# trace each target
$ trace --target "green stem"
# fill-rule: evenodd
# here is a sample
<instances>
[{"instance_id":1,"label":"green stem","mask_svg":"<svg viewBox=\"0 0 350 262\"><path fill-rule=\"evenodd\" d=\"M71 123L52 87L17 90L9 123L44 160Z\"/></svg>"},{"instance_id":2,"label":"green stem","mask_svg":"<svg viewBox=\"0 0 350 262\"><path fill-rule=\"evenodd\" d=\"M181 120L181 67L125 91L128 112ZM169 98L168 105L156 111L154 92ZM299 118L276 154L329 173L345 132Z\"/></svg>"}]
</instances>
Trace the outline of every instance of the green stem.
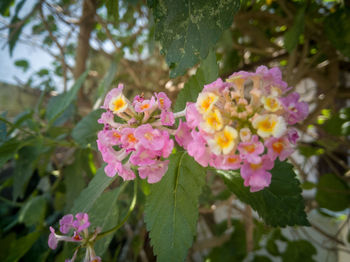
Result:
<instances>
[{"instance_id":1,"label":"green stem","mask_svg":"<svg viewBox=\"0 0 350 262\"><path fill-rule=\"evenodd\" d=\"M0 117L0 121L1 121L9 125L13 128L18 129L28 134L35 136L36 134L26 130L24 128L17 126L13 123L2 117Z\"/></svg>"},{"instance_id":2,"label":"green stem","mask_svg":"<svg viewBox=\"0 0 350 262\"><path fill-rule=\"evenodd\" d=\"M95 241L100 239L112 233L113 233L123 226L124 224L127 220L134 209L136 205L137 197L137 190L138 192L137 185L137 181L135 178L134 183L134 189L133 198L130 205L129 209L126 215L121 222L114 227L109 230L108 230L97 235L97 236L95 239Z\"/></svg>"}]
</instances>

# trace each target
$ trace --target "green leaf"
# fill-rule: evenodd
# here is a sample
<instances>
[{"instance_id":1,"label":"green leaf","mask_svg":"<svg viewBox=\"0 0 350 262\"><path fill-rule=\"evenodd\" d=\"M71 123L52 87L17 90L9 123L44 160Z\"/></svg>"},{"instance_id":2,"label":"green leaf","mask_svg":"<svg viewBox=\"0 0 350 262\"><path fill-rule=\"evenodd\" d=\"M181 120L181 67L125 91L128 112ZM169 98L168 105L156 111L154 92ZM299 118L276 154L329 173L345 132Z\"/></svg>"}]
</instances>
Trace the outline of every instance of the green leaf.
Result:
<instances>
[{"instance_id":1,"label":"green leaf","mask_svg":"<svg viewBox=\"0 0 350 262\"><path fill-rule=\"evenodd\" d=\"M106 0L106 4L108 19L112 20L113 22L117 22L119 18L119 1L117 0Z\"/></svg>"},{"instance_id":2,"label":"green leaf","mask_svg":"<svg viewBox=\"0 0 350 262\"><path fill-rule=\"evenodd\" d=\"M24 73L25 72L29 69L29 62L26 60L22 59L20 60L16 60L15 62L15 66L20 67Z\"/></svg>"},{"instance_id":3,"label":"green leaf","mask_svg":"<svg viewBox=\"0 0 350 262\"><path fill-rule=\"evenodd\" d=\"M317 250L315 248L309 241L303 240L296 240L298 241L293 241L289 242L286 250L283 254L282 256L283 262L293 262L297 261L310 262L316 261L311 257L316 254L317 254Z\"/></svg>"},{"instance_id":4,"label":"green leaf","mask_svg":"<svg viewBox=\"0 0 350 262\"><path fill-rule=\"evenodd\" d=\"M77 199L82 190L84 189L85 185L85 181L82 174L83 166L81 165L86 165L86 163L82 161L81 157L80 156L81 153L77 153L76 158L73 164L68 166L67 167L63 169L64 182L66 190L65 198L66 200L66 205L65 210L69 211L72 207L75 199Z\"/></svg>"},{"instance_id":5,"label":"green leaf","mask_svg":"<svg viewBox=\"0 0 350 262\"><path fill-rule=\"evenodd\" d=\"M161 52L165 54L167 63L171 69L170 76L173 78L184 74L187 69L192 67L201 60L207 57L209 50L216 44L224 30L228 29L232 25L234 14L238 11L240 4L240 0L214 1L201 0L197 1L181 0L177 1L165 0L156 0L147 2L152 9L155 22L155 38L160 41L162 48Z\"/></svg>"},{"instance_id":6,"label":"green leaf","mask_svg":"<svg viewBox=\"0 0 350 262\"><path fill-rule=\"evenodd\" d=\"M232 223L234 230L230 237L229 241L226 242L220 246L216 247L212 249L208 256L208 260L213 262L217 261L224 262L239 262L243 261L246 256L246 237L244 225L243 223L237 220L233 220ZM223 223L218 226L224 225L226 230L227 223Z\"/></svg>"},{"instance_id":7,"label":"green leaf","mask_svg":"<svg viewBox=\"0 0 350 262\"><path fill-rule=\"evenodd\" d=\"M266 244L266 249L271 255L275 256L279 256L280 254L278 247L274 239L273 238L269 238L269 239Z\"/></svg>"},{"instance_id":8,"label":"green leaf","mask_svg":"<svg viewBox=\"0 0 350 262\"><path fill-rule=\"evenodd\" d=\"M350 201L350 190L346 183L345 183L333 174L325 174L320 177L319 182L317 186L316 200L320 207L326 208L333 211L341 211L349 207Z\"/></svg>"},{"instance_id":9,"label":"green leaf","mask_svg":"<svg viewBox=\"0 0 350 262\"><path fill-rule=\"evenodd\" d=\"M57 119L68 107L73 101L75 98L79 89L80 89L84 82L88 74L88 71L87 71L81 75L69 91L56 97L52 97L49 101L47 106L46 115L46 119L53 123L55 119Z\"/></svg>"},{"instance_id":10,"label":"green leaf","mask_svg":"<svg viewBox=\"0 0 350 262\"><path fill-rule=\"evenodd\" d=\"M117 66L117 62L121 59L121 55L119 53L113 60L110 65L108 72L105 75L102 81L101 81L97 90L97 97L98 99L102 99L104 98L112 83L114 79L118 68Z\"/></svg>"},{"instance_id":11,"label":"green leaf","mask_svg":"<svg viewBox=\"0 0 350 262\"><path fill-rule=\"evenodd\" d=\"M146 198L145 215L145 220L148 231L150 232L151 244L159 262L184 261L188 249L192 246L193 237L196 233L196 226L198 215L198 199L205 181L205 169L198 164L189 156L184 152L177 152L170 157L170 161L167 173L164 176L161 181L151 186L151 194Z\"/></svg>"},{"instance_id":12,"label":"green leaf","mask_svg":"<svg viewBox=\"0 0 350 262\"><path fill-rule=\"evenodd\" d=\"M264 220L266 224L273 226L281 226L281 227L297 225L308 226L309 224L304 209L304 201L301 192L300 184L296 177L292 165L285 162L276 161L273 169L271 170L272 178L270 186L258 192L251 193L248 187L243 186L243 180L239 174L237 173L226 171L218 171L218 173L223 175L224 180L229 189L242 201L250 205Z\"/></svg>"},{"instance_id":13,"label":"green leaf","mask_svg":"<svg viewBox=\"0 0 350 262\"><path fill-rule=\"evenodd\" d=\"M256 255L252 261L253 262L272 262L272 261L269 257L265 256Z\"/></svg>"},{"instance_id":14,"label":"green leaf","mask_svg":"<svg viewBox=\"0 0 350 262\"><path fill-rule=\"evenodd\" d=\"M26 202L26 204L20 209L19 213L18 222L23 223L28 227L32 225L37 225L43 222L45 217L46 207L46 200L44 196L39 196L32 198Z\"/></svg>"},{"instance_id":15,"label":"green leaf","mask_svg":"<svg viewBox=\"0 0 350 262\"><path fill-rule=\"evenodd\" d=\"M109 177L105 174L104 169L104 167L101 167L97 172L94 177L90 182L87 188L84 189L79 196L74 202L73 209L72 207L71 213L75 214L81 212L88 212L94 204L95 202L105 189L114 181L116 177Z\"/></svg>"},{"instance_id":16,"label":"green leaf","mask_svg":"<svg viewBox=\"0 0 350 262\"><path fill-rule=\"evenodd\" d=\"M15 139L12 139L5 142L5 143L0 146L0 167L2 167L8 160L12 158L17 151L20 145L20 142Z\"/></svg>"},{"instance_id":17,"label":"green leaf","mask_svg":"<svg viewBox=\"0 0 350 262\"><path fill-rule=\"evenodd\" d=\"M344 56L350 57L350 8L342 8L344 9L339 8L335 13L331 14L327 17L324 22L324 27L325 33L332 45L341 52Z\"/></svg>"},{"instance_id":18,"label":"green leaf","mask_svg":"<svg viewBox=\"0 0 350 262\"><path fill-rule=\"evenodd\" d=\"M7 250L8 255L5 260L5 262L10 262L17 261L27 253L28 251L40 236L40 232L39 231L35 231L35 232L29 234L23 237L22 237L11 243L9 250Z\"/></svg>"},{"instance_id":19,"label":"green leaf","mask_svg":"<svg viewBox=\"0 0 350 262\"><path fill-rule=\"evenodd\" d=\"M42 148L39 142L36 146L26 146L20 149L18 153L18 159L16 159L16 163L13 178L13 198L15 201L18 197L23 198L28 183L34 171L35 163L40 153L42 153L43 147Z\"/></svg>"},{"instance_id":20,"label":"green leaf","mask_svg":"<svg viewBox=\"0 0 350 262\"><path fill-rule=\"evenodd\" d=\"M190 78L178 95L177 99L175 103L174 110L176 112L183 110L186 106L186 102L196 102L198 94L202 91L204 85L212 82L218 78L218 65L216 61L216 57L214 52L210 52L207 58L202 62L200 66L197 70L195 75Z\"/></svg>"},{"instance_id":21,"label":"green leaf","mask_svg":"<svg viewBox=\"0 0 350 262\"><path fill-rule=\"evenodd\" d=\"M5 122L0 119L0 147L1 145L1 144L7 140L7 135L8 137L7 130L6 122ZM7 111L5 111L1 113L0 117L4 119L4 120L8 120L6 119ZM1 168L1 164L0 166Z\"/></svg>"},{"instance_id":22,"label":"green leaf","mask_svg":"<svg viewBox=\"0 0 350 262\"><path fill-rule=\"evenodd\" d=\"M72 132L72 136L75 141L81 146L83 147L87 147L92 144L96 144L97 136L97 132L103 127L96 121L100 118L103 111L104 110L100 109L91 112L80 121L75 127Z\"/></svg>"},{"instance_id":23,"label":"green leaf","mask_svg":"<svg viewBox=\"0 0 350 262\"><path fill-rule=\"evenodd\" d=\"M0 14L3 16L9 16L10 14L10 8L15 2L15 0L7 0L5 1L0 1Z\"/></svg>"},{"instance_id":24,"label":"green leaf","mask_svg":"<svg viewBox=\"0 0 350 262\"><path fill-rule=\"evenodd\" d=\"M299 38L304 31L305 17L305 7L301 7L298 11L295 17L294 23L292 27L285 33L284 40L284 45L287 51L290 52L294 50L299 42Z\"/></svg>"},{"instance_id":25,"label":"green leaf","mask_svg":"<svg viewBox=\"0 0 350 262\"><path fill-rule=\"evenodd\" d=\"M125 184L111 191L106 192L101 195L97 200L91 209L89 213L89 219L93 227L100 227L102 230L102 232L106 231L110 229L118 223L118 214L119 216L118 207L116 203L122 188ZM96 242L95 247L95 252L101 257L108 247L113 237L113 234L109 234L100 240Z\"/></svg>"}]
</instances>

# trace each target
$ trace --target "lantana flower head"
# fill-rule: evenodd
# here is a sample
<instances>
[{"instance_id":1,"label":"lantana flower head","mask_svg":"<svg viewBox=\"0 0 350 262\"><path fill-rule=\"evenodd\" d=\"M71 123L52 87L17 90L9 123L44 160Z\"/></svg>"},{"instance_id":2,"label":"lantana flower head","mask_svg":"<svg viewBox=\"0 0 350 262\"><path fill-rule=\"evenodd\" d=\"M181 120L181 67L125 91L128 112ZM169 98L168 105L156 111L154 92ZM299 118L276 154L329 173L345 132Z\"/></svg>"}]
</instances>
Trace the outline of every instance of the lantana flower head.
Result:
<instances>
[{"instance_id":1,"label":"lantana flower head","mask_svg":"<svg viewBox=\"0 0 350 262\"><path fill-rule=\"evenodd\" d=\"M105 172L108 176L112 177L117 174L125 180L133 180L136 176L134 171L137 169L141 178L147 179L149 183L155 183L159 181L167 171L168 163L166 159L173 150L174 142L171 138L169 133L175 134L175 130L168 128L175 123L175 117L171 109L171 101L164 92L157 93L148 100L143 95L139 95L134 98L132 104L123 94L123 85L119 85L118 88L114 88L107 94L102 108L108 110L102 114L98 122L104 125L104 129L98 133L97 145L103 159L108 164L105 168Z\"/></svg>"},{"instance_id":2,"label":"lantana flower head","mask_svg":"<svg viewBox=\"0 0 350 262\"><path fill-rule=\"evenodd\" d=\"M188 103L186 114L187 126L179 126L179 144L183 146L194 159L203 166L212 166L219 169L240 169L245 186L249 186L252 192L258 191L268 186L272 180L270 171L273 167L275 159L285 160L293 151L298 135L296 131L291 126L304 120L308 114L308 105L300 100L300 95L295 92L291 92L287 85L282 79L281 71L277 68L268 69L264 66L259 66L255 72L249 72L241 71L233 74L224 81L219 78L214 82L204 86L195 103ZM190 134L191 138L184 139L183 133Z\"/></svg>"},{"instance_id":3,"label":"lantana flower head","mask_svg":"<svg viewBox=\"0 0 350 262\"><path fill-rule=\"evenodd\" d=\"M60 232L65 235L56 234L56 233L54 228L50 226L50 234L48 240L48 246L52 249L57 249L58 242L62 241L69 242L73 242L81 245L77 247L71 259L66 259L66 262L74 262L76 258L78 251L80 247L86 247L86 252L84 262L96 262L101 261L100 257L96 256L95 252L93 248L93 243L98 233L100 233L100 228L96 228L94 232L89 233L88 229L90 226L89 218L87 213L79 213L74 216L72 214L68 214L61 218L59 222L60 226Z\"/></svg>"}]
</instances>

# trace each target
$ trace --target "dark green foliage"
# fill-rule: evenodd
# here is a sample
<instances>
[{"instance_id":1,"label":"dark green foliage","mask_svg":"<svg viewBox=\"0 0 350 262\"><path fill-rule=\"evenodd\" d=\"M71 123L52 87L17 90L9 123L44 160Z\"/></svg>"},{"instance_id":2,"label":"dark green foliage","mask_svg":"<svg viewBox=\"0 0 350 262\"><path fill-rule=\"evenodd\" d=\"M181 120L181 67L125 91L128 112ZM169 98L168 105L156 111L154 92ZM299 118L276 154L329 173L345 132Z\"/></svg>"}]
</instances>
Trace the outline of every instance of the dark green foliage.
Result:
<instances>
[{"instance_id":1,"label":"dark green foliage","mask_svg":"<svg viewBox=\"0 0 350 262\"><path fill-rule=\"evenodd\" d=\"M196 227L198 215L198 199L205 181L205 170L184 152L178 152L171 156L168 170L161 181L151 186L151 194L147 196L145 210L145 220L147 228L150 233L151 243L158 262L184 261L188 250L192 244L193 238L196 233Z\"/></svg>"},{"instance_id":2,"label":"dark green foliage","mask_svg":"<svg viewBox=\"0 0 350 262\"><path fill-rule=\"evenodd\" d=\"M48 104L46 112L46 119L50 121L50 122L54 122L69 106L75 99L77 94L77 93L83 84L88 74L87 70L86 72L81 75L77 80L70 90L67 92L59 95L59 96L51 98Z\"/></svg>"},{"instance_id":3,"label":"dark green foliage","mask_svg":"<svg viewBox=\"0 0 350 262\"><path fill-rule=\"evenodd\" d=\"M79 196L74 202L73 209L72 207L71 213L75 214L81 212L88 212L105 189L114 181L116 177L107 177L104 171L102 166L96 173L94 177L90 182L87 188L84 189Z\"/></svg>"},{"instance_id":4,"label":"dark green foliage","mask_svg":"<svg viewBox=\"0 0 350 262\"><path fill-rule=\"evenodd\" d=\"M292 241L288 242L288 245L286 250L283 254L282 256L283 262L293 262L297 261L314 262L316 261L311 257L317 253L317 252L315 248L309 241L305 240L298 240L296 241Z\"/></svg>"},{"instance_id":5,"label":"dark green foliage","mask_svg":"<svg viewBox=\"0 0 350 262\"><path fill-rule=\"evenodd\" d=\"M229 241L226 242L222 245L218 247L213 248L211 252L209 253L208 258L210 261L231 262L238 262L243 261L246 255L247 255L246 250L246 240L244 224L237 220L233 220L232 224L233 228L233 232L230 237ZM222 225L226 227L226 223Z\"/></svg>"},{"instance_id":6,"label":"dark green foliage","mask_svg":"<svg viewBox=\"0 0 350 262\"><path fill-rule=\"evenodd\" d=\"M220 37L223 31L230 27L233 21L234 15L239 10L240 0L234 0L206 1L207 0L193 1L183 0L179 1L163 0L156 0L148 2L153 11L155 23L155 38L160 41L162 48L162 52L166 55L166 60L171 70L170 77L176 77L184 74L187 69L192 67L201 60L207 57L209 50L213 47Z\"/></svg>"},{"instance_id":7,"label":"dark green foliage","mask_svg":"<svg viewBox=\"0 0 350 262\"><path fill-rule=\"evenodd\" d=\"M96 149L97 132L102 129L102 125L98 124L97 120L101 117L101 115L104 110L100 109L91 112L80 121L79 121L75 127L72 132L72 136L75 141L82 147L86 147L94 145L92 146Z\"/></svg>"},{"instance_id":8,"label":"dark green foliage","mask_svg":"<svg viewBox=\"0 0 350 262\"><path fill-rule=\"evenodd\" d=\"M215 52L210 52L207 58L202 62L200 67L197 70L195 75L190 78L178 95L174 108L174 111L177 112L183 110L185 107L187 102L195 102L199 93L202 91L204 85L212 82L218 78L218 66L216 61Z\"/></svg>"},{"instance_id":9,"label":"dark green foliage","mask_svg":"<svg viewBox=\"0 0 350 262\"><path fill-rule=\"evenodd\" d=\"M272 178L270 186L260 191L253 193L249 192L249 188L243 185L243 180L238 173L223 171L217 171L222 175L227 186L240 200L250 205L264 220L268 225L284 227L287 226L299 225L308 226L309 224L304 209L304 202L301 193L300 183L298 181L291 165L285 162L281 162L277 161L274 168L271 170Z\"/></svg>"},{"instance_id":10,"label":"dark green foliage","mask_svg":"<svg viewBox=\"0 0 350 262\"><path fill-rule=\"evenodd\" d=\"M325 174L320 177L320 180L317 186L316 200L320 207L326 208L333 211L341 211L349 207L350 201L350 190L348 185L334 174Z\"/></svg>"},{"instance_id":11,"label":"dark green foliage","mask_svg":"<svg viewBox=\"0 0 350 262\"><path fill-rule=\"evenodd\" d=\"M350 57L350 12L349 8L340 8L334 13L327 16L324 23L324 29L327 36L332 45L336 48L345 56Z\"/></svg>"},{"instance_id":12,"label":"dark green foliage","mask_svg":"<svg viewBox=\"0 0 350 262\"><path fill-rule=\"evenodd\" d=\"M303 32L304 31L305 15L305 7L299 9L295 17L294 23L292 27L285 33L284 40L284 45L286 49L288 52L292 52L296 47L299 42L299 38Z\"/></svg>"}]
</instances>

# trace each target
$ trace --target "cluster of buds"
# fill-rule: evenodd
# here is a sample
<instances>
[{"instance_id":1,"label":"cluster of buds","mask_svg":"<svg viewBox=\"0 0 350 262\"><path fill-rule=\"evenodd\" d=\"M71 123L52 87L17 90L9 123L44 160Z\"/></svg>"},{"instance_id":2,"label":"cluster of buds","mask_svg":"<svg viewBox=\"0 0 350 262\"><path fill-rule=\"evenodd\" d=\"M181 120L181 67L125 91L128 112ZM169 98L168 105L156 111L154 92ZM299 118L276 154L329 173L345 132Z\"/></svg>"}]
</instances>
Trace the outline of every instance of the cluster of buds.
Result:
<instances>
[{"instance_id":1,"label":"cluster of buds","mask_svg":"<svg viewBox=\"0 0 350 262\"><path fill-rule=\"evenodd\" d=\"M166 172L168 168L168 161L166 159L172 151L175 142L170 138L169 131L172 131L168 127L175 123L175 117L171 110L171 102L164 92L157 93L149 99L145 99L143 95L135 97L132 103L123 95L123 85L120 84L117 88L112 89L107 95L102 108L107 109L98 121L99 123L104 124L104 129L98 133L97 145L103 159L108 164L105 168L105 172L108 176L112 177L117 174L125 180L131 180L135 178L135 174L133 169L137 169L139 176L143 179L147 178L148 183L155 183L159 181Z\"/></svg>"},{"instance_id":2,"label":"cluster of buds","mask_svg":"<svg viewBox=\"0 0 350 262\"><path fill-rule=\"evenodd\" d=\"M90 223L88 218L88 214L84 213L79 213L75 215L75 217L71 214L66 215L60 219L59 223L60 225L60 231L63 235L56 234L54 228L50 227L50 233L48 241L48 244L51 249L56 249L59 241L72 242L78 243L79 247L75 251L72 258L65 261L67 262L74 262L77 256L78 251L80 247L86 247L86 252L84 262L100 262L101 258L97 256L93 248L93 243L97 235L101 231L97 228L92 234L89 234L88 227L89 229ZM68 236L68 234L73 231L73 233Z\"/></svg>"},{"instance_id":3,"label":"cluster of buds","mask_svg":"<svg viewBox=\"0 0 350 262\"><path fill-rule=\"evenodd\" d=\"M204 166L212 166L218 169L231 170L240 169L245 186L249 186L252 193L270 185L272 174L268 171L273 168L275 159L285 160L293 151L293 147L298 139L298 132L290 126L305 119L308 114L308 104L299 101L299 93L291 92L286 83L282 81L281 71L277 68L268 69L264 66L260 66L255 73L241 71L233 74L224 82L219 78L214 82L205 86L197 99L196 103L188 103L186 109L186 123L180 123L178 131L183 139L178 141L198 163Z\"/></svg>"}]
</instances>

